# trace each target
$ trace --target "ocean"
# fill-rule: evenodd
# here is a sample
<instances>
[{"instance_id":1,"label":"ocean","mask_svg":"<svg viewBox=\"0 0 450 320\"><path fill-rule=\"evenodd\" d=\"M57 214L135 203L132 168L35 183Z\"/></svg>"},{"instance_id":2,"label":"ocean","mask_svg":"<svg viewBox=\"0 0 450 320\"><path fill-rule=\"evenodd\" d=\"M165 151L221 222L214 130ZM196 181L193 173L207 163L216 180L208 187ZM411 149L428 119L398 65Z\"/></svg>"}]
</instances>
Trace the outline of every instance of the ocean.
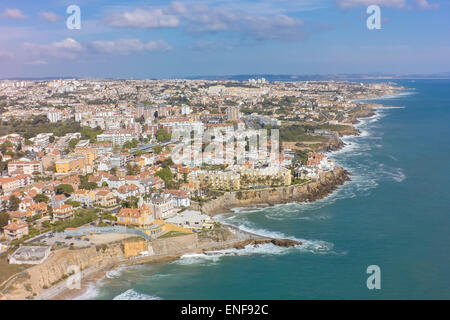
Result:
<instances>
[{"instance_id":1,"label":"ocean","mask_svg":"<svg viewBox=\"0 0 450 320\"><path fill-rule=\"evenodd\" d=\"M328 155L352 173L352 180L325 198L312 203L279 205L262 209L235 209L235 213L220 216L221 221L259 234L285 238L300 239L305 243L299 248L280 248L270 245L254 249L228 250L212 255L186 255L174 262L118 268L108 272L106 277L90 288L81 298L88 299L437 299L450 299L450 80L401 80L395 82L409 89L403 94L374 101L397 108L378 110L375 116L362 120L358 127L363 132L360 136L343 138L346 145L343 149ZM366 271L370 264L379 266L381 273L381 289L368 290L366 281L369 276Z\"/></svg>"}]
</instances>

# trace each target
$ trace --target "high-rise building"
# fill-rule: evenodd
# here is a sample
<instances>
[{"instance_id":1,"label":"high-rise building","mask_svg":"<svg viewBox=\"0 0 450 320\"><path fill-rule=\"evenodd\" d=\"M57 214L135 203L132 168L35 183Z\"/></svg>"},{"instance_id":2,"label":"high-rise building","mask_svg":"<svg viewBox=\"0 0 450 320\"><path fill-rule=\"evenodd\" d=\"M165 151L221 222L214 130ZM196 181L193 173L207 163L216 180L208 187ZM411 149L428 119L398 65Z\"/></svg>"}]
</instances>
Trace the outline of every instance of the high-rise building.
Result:
<instances>
[{"instance_id":1,"label":"high-rise building","mask_svg":"<svg viewBox=\"0 0 450 320\"><path fill-rule=\"evenodd\" d=\"M236 121L240 119L239 107L237 106L228 106L227 109L227 119L229 120Z\"/></svg>"}]
</instances>

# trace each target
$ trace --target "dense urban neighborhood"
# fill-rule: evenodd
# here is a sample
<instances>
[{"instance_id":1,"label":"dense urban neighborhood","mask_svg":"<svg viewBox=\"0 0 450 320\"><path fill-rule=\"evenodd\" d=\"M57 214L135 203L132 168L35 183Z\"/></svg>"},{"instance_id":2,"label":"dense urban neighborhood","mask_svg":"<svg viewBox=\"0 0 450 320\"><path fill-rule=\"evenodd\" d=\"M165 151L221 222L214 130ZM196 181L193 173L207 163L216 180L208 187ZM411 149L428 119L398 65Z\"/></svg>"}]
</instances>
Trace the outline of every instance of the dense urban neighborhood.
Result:
<instances>
[{"instance_id":1,"label":"dense urban neighborhood","mask_svg":"<svg viewBox=\"0 0 450 320\"><path fill-rule=\"evenodd\" d=\"M157 255L157 241L182 239L198 248L203 236L217 243L217 235L230 231L212 217L234 204L218 205L233 194L236 204L270 203L269 199L242 201L257 193L290 189L294 201L300 187L320 181L341 169L324 154L343 146L340 136L359 133L354 127L358 117L369 116L375 107L357 100L394 94L401 88L390 83L316 82L269 82L262 78L245 81L169 80L91 80L65 79L45 81L0 81L0 152L1 162L0 191L1 265L39 265L60 251L95 248L117 242L130 243L134 239L144 239L146 245L124 255L128 258ZM11 267L0 279L3 287L18 270ZM32 296L39 291L34 288L28 294Z\"/></svg>"}]
</instances>

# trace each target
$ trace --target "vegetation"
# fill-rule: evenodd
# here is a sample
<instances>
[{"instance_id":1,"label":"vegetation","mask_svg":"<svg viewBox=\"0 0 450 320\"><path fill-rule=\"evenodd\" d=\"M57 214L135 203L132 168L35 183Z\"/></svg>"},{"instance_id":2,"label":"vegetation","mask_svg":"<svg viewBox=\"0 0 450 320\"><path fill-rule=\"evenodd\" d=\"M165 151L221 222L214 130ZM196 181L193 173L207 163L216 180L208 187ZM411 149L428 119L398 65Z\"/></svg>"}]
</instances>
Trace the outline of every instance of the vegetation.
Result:
<instances>
[{"instance_id":1,"label":"vegetation","mask_svg":"<svg viewBox=\"0 0 450 320\"><path fill-rule=\"evenodd\" d=\"M8 213L6 212L0 212L0 228L1 228L7 225L9 220L10 220L10 217Z\"/></svg>"},{"instance_id":2,"label":"vegetation","mask_svg":"<svg viewBox=\"0 0 450 320\"><path fill-rule=\"evenodd\" d=\"M156 134L156 137L159 142L161 142L165 141L170 140L171 136L171 134L166 131L166 130L162 128L158 130Z\"/></svg>"},{"instance_id":3,"label":"vegetation","mask_svg":"<svg viewBox=\"0 0 450 320\"><path fill-rule=\"evenodd\" d=\"M55 189L56 194L65 194L66 196L70 196L74 191L72 185L68 184L59 184Z\"/></svg>"},{"instance_id":4,"label":"vegetation","mask_svg":"<svg viewBox=\"0 0 450 320\"><path fill-rule=\"evenodd\" d=\"M33 196L33 200L38 203L41 202L48 203L49 199L49 197L43 194L37 194L34 198Z\"/></svg>"},{"instance_id":5,"label":"vegetation","mask_svg":"<svg viewBox=\"0 0 450 320\"><path fill-rule=\"evenodd\" d=\"M17 211L19 209L20 199L14 195L11 195L8 202L9 202L8 209L10 211Z\"/></svg>"}]
</instances>

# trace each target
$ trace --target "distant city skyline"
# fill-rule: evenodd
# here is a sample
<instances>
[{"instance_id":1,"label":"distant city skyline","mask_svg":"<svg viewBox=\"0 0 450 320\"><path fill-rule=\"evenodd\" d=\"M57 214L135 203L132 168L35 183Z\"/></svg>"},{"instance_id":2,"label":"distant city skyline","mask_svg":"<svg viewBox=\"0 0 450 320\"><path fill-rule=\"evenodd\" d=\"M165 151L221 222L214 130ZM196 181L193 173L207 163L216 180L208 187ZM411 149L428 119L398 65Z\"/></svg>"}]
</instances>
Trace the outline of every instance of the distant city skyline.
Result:
<instances>
[{"instance_id":1,"label":"distant city skyline","mask_svg":"<svg viewBox=\"0 0 450 320\"><path fill-rule=\"evenodd\" d=\"M450 39L447 34L450 29L450 2L441 0L289 0L169 1L80 0L75 2L63 0L25 1L4 0L0 6L0 78L76 77L117 78L179 78L212 75L267 74L426 74L450 72ZM381 6L381 30L368 30L366 8L373 4ZM68 30L66 8L71 5L78 5L81 10L81 30Z\"/></svg>"}]
</instances>

